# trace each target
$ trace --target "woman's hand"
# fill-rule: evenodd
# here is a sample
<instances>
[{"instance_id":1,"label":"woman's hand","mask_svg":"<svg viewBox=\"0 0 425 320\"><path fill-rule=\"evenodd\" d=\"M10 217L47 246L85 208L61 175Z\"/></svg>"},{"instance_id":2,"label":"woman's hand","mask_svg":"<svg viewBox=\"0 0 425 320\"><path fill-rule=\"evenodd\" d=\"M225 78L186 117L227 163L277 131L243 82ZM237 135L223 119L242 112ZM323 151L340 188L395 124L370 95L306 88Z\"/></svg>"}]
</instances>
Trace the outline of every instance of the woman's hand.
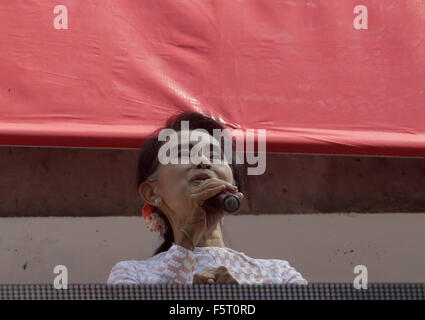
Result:
<instances>
[{"instance_id":1,"label":"woman's hand","mask_svg":"<svg viewBox=\"0 0 425 320\"><path fill-rule=\"evenodd\" d=\"M243 194L237 191L237 187L226 181L215 178L209 178L211 179L204 180L202 184L194 186L190 189L190 193L187 201L189 201L190 213L184 224L178 229L182 228L186 230L192 238L195 244L196 245L205 234L207 234L213 230L215 226L225 214L224 210L215 208L207 204L206 201L225 190L227 190L233 193L242 201ZM183 233L179 239L176 239L176 243L185 242Z\"/></svg>"},{"instance_id":2,"label":"woman's hand","mask_svg":"<svg viewBox=\"0 0 425 320\"><path fill-rule=\"evenodd\" d=\"M233 278L233 277L229 272L227 268L223 266L222 267L206 269L200 272L195 274L193 278L193 284L238 284L237 280Z\"/></svg>"}]
</instances>

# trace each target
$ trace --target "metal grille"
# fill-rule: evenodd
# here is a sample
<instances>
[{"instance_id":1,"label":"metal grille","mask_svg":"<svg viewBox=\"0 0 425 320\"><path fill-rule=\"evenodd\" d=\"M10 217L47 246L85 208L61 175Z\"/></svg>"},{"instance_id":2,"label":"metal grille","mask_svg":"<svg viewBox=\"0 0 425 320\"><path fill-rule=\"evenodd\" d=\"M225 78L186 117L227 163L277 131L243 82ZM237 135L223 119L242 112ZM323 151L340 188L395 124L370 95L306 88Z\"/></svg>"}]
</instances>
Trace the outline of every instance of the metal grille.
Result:
<instances>
[{"instance_id":1,"label":"metal grille","mask_svg":"<svg viewBox=\"0 0 425 320\"><path fill-rule=\"evenodd\" d=\"M418 284L410 283L401 284L377 283L368 285L368 289L355 289L352 284L339 284L280 285L276 284L248 285L220 284L214 285L167 284L155 285L117 285L95 284L74 284L68 285L68 289L62 290L55 289L52 285L35 284L31 285L0 285L0 300L127 300L400 300L425 300L425 283Z\"/></svg>"}]
</instances>

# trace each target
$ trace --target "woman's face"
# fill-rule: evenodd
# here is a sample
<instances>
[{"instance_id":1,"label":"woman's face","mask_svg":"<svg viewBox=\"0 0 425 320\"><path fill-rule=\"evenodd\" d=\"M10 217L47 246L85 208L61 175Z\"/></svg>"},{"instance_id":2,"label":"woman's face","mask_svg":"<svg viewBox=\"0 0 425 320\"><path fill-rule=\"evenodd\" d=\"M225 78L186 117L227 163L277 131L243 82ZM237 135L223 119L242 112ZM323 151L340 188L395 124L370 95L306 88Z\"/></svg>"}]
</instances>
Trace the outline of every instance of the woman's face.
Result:
<instances>
[{"instance_id":1,"label":"woman's face","mask_svg":"<svg viewBox=\"0 0 425 320\"><path fill-rule=\"evenodd\" d=\"M178 164L159 164L157 171L157 180L155 184L154 191L157 195L161 197L163 204L160 206L166 214L170 220L179 222L184 221L189 213L190 208L186 207L189 202L183 200L188 198L192 187L199 184L208 177L216 178L233 184L233 175L230 166L223 160L224 155L220 147L220 143L212 136L205 131L197 131L196 140L190 142L188 149L193 155L195 150L200 150L197 154L197 159L201 163L195 164L193 158L188 159L188 164L182 164L181 158L180 147L186 142L182 141L182 133L187 135L193 132L181 131L177 132L178 138L173 144L169 144L170 150L177 147L178 155ZM220 163L213 163L214 158L221 159ZM209 147L210 154L204 151ZM193 145L197 146L192 150ZM198 149L197 147L203 147Z\"/></svg>"}]
</instances>

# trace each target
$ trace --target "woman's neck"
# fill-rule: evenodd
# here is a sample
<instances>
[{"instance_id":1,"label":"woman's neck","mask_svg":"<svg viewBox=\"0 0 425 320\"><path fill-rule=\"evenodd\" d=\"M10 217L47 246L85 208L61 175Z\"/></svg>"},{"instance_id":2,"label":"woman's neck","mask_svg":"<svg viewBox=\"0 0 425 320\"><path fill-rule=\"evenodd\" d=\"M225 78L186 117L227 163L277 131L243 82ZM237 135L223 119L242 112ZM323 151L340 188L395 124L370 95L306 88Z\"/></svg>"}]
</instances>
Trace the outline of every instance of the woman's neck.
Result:
<instances>
[{"instance_id":1,"label":"woman's neck","mask_svg":"<svg viewBox=\"0 0 425 320\"><path fill-rule=\"evenodd\" d=\"M218 223L217 226L210 234L203 237L201 239L197 245L197 247L225 247L220 226Z\"/></svg>"}]
</instances>

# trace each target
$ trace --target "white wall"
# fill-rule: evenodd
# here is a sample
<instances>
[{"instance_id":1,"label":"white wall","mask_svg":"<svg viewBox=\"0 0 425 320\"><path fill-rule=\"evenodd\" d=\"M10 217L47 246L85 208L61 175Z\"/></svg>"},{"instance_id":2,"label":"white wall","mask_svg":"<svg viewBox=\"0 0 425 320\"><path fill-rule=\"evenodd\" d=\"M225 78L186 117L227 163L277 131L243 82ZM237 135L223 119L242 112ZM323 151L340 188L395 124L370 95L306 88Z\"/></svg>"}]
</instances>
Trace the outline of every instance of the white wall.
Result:
<instances>
[{"instance_id":1,"label":"white wall","mask_svg":"<svg viewBox=\"0 0 425 320\"><path fill-rule=\"evenodd\" d=\"M249 256L260 258L278 258L287 260L310 282L352 282L354 266L358 264L367 265L369 274L369 282L425 282L425 214L375 214L321 214L238 216L225 218L225 240L228 247L245 252ZM119 260L147 259L159 243L157 236L146 229L143 219L136 217L87 217L83 218L63 217L42 217L38 218L0 218L0 283L52 283L55 276L53 269L55 265L62 264L68 267L70 283L105 283L111 268Z\"/></svg>"}]
</instances>

